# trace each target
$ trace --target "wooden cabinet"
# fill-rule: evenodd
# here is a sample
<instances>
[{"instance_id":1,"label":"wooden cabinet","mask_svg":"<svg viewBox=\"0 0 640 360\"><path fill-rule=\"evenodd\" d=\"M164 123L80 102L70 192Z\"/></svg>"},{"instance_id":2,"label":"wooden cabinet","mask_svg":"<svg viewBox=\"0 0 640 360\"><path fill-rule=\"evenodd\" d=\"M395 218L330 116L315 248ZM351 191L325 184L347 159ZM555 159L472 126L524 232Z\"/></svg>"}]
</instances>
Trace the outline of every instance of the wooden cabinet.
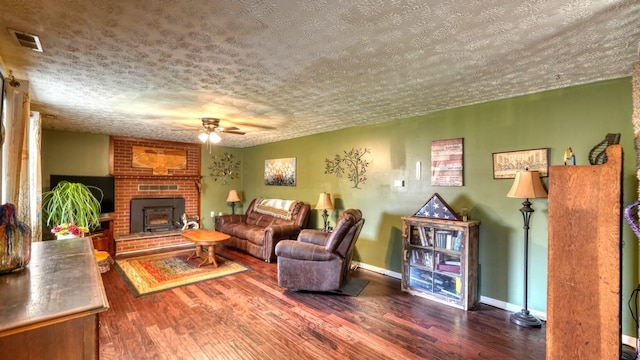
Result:
<instances>
[{"instance_id":1,"label":"wooden cabinet","mask_svg":"<svg viewBox=\"0 0 640 360\"><path fill-rule=\"evenodd\" d=\"M403 291L466 310L472 308L478 301L477 287L478 249L479 221L460 221L442 220L411 216L403 218L403 264L401 285Z\"/></svg>"},{"instance_id":2,"label":"wooden cabinet","mask_svg":"<svg viewBox=\"0 0 640 360\"><path fill-rule=\"evenodd\" d=\"M620 323L621 319L621 217L622 149L620 145L611 145L606 149L607 161L604 165L578 166L551 166L549 174L548 219L548 261L547 324L546 359L620 359L621 341Z\"/></svg>"},{"instance_id":3,"label":"wooden cabinet","mask_svg":"<svg viewBox=\"0 0 640 360\"><path fill-rule=\"evenodd\" d=\"M99 359L99 333L98 329L99 313L108 309L108 303L92 246L89 238L76 238L72 239L37 242L32 243L32 260L25 269L19 272L0 275L0 358L17 360L26 359Z\"/></svg>"},{"instance_id":4,"label":"wooden cabinet","mask_svg":"<svg viewBox=\"0 0 640 360\"><path fill-rule=\"evenodd\" d=\"M89 236L92 240L93 245L94 249L101 251L105 251L109 253L113 259L115 257L115 245L113 233L113 219L109 217L100 218L100 229L96 231L90 233Z\"/></svg>"}]
</instances>

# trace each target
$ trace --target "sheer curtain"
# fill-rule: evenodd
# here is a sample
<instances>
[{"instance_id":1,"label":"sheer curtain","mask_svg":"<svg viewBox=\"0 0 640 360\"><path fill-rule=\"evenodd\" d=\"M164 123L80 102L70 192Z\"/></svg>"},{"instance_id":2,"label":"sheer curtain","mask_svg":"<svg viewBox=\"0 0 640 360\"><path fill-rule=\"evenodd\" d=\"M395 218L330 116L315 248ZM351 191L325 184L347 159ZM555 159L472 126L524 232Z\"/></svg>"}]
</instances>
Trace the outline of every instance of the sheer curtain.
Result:
<instances>
[{"instance_id":1,"label":"sheer curtain","mask_svg":"<svg viewBox=\"0 0 640 360\"><path fill-rule=\"evenodd\" d=\"M30 114L29 82L24 80L16 82L10 82L7 78L6 83L6 114L4 120L6 134L2 154L2 203L12 203L17 207L19 220L31 227L32 241L40 241L42 237L41 204L40 145L40 117L38 113Z\"/></svg>"},{"instance_id":2,"label":"sheer curtain","mask_svg":"<svg viewBox=\"0 0 640 360\"><path fill-rule=\"evenodd\" d=\"M31 230L32 241L41 241L42 237L42 190L41 157L41 118L39 112L30 112L28 155L29 176L28 187L23 193L22 189L20 194L25 193L29 196L28 202L29 218Z\"/></svg>"}]
</instances>

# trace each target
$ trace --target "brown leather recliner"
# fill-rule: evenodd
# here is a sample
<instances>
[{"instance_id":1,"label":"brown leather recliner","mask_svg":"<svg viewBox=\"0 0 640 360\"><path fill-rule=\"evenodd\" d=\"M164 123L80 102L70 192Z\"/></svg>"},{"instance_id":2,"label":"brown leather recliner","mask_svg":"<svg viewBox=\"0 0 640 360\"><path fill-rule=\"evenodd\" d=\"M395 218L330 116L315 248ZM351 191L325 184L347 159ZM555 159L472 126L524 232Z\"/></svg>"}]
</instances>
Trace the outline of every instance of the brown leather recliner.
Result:
<instances>
[{"instance_id":1,"label":"brown leather recliner","mask_svg":"<svg viewBox=\"0 0 640 360\"><path fill-rule=\"evenodd\" d=\"M296 240L282 240L276 245L275 252L277 256L278 278L278 283L280 287L299 290L320 291L331 291L340 289L349 271L353 249L365 221L360 210L356 209L348 209L341 214L333 231L329 233L318 230L303 229Z\"/></svg>"}]
</instances>

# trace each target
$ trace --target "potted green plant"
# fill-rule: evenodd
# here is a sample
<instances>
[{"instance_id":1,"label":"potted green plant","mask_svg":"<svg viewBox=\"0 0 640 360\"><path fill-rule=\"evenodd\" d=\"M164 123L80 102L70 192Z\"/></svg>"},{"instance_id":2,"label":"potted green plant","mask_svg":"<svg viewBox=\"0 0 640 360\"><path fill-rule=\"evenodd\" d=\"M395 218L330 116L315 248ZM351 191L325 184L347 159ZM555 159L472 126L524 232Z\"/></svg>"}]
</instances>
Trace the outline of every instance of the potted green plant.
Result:
<instances>
[{"instance_id":1,"label":"potted green plant","mask_svg":"<svg viewBox=\"0 0 640 360\"><path fill-rule=\"evenodd\" d=\"M102 190L94 186L90 186L79 183L73 183L66 181L61 181L52 190L44 192L42 196L42 205L47 226L54 226L51 231L59 238L64 235L71 236L69 235L81 236L100 225L100 202L102 199ZM100 199L96 198L91 191L93 189L100 194Z\"/></svg>"}]
</instances>

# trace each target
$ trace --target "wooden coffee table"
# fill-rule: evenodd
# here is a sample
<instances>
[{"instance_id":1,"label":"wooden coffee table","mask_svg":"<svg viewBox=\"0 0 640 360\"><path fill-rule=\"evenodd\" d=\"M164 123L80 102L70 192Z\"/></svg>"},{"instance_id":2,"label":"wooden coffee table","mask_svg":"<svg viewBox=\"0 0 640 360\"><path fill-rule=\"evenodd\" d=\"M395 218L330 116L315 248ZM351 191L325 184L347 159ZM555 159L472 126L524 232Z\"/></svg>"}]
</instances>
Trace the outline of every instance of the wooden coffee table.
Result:
<instances>
[{"instance_id":1,"label":"wooden coffee table","mask_svg":"<svg viewBox=\"0 0 640 360\"><path fill-rule=\"evenodd\" d=\"M224 244L229 240L230 236L226 234L212 230L198 229L194 230L182 231L182 237L193 242L196 244L196 251L187 259L191 260L197 257L204 260L197 266L199 267L205 265L212 264L216 267L218 266L215 257L215 245ZM203 253L202 246L209 246L206 257Z\"/></svg>"}]
</instances>

